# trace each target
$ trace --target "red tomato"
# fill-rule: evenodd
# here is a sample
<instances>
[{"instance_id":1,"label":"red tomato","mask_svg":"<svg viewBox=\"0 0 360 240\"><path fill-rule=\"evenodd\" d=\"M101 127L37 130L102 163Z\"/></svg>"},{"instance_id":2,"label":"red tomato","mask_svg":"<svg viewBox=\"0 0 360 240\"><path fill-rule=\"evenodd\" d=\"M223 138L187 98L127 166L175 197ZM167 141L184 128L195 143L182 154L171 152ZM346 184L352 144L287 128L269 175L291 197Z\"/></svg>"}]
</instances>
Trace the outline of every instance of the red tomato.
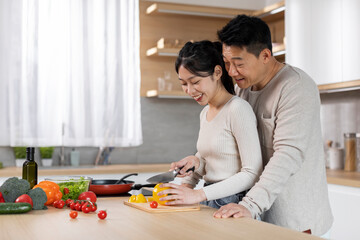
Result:
<instances>
[{"instance_id":1,"label":"red tomato","mask_svg":"<svg viewBox=\"0 0 360 240\"><path fill-rule=\"evenodd\" d=\"M82 209L82 205L79 203L77 203L75 204L75 208L77 211L81 211Z\"/></svg>"},{"instance_id":2,"label":"red tomato","mask_svg":"<svg viewBox=\"0 0 360 240\"><path fill-rule=\"evenodd\" d=\"M67 195L69 193L69 189L68 188L64 188L63 191L64 191L64 195Z\"/></svg>"},{"instance_id":3,"label":"red tomato","mask_svg":"<svg viewBox=\"0 0 360 240\"><path fill-rule=\"evenodd\" d=\"M69 216L73 219L75 219L78 215L79 214L75 211L71 211L69 214Z\"/></svg>"},{"instance_id":4,"label":"red tomato","mask_svg":"<svg viewBox=\"0 0 360 240\"><path fill-rule=\"evenodd\" d=\"M70 207L70 204L75 201L72 201L74 200L68 199L65 201L66 206L69 207Z\"/></svg>"},{"instance_id":5,"label":"red tomato","mask_svg":"<svg viewBox=\"0 0 360 240\"><path fill-rule=\"evenodd\" d=\"M78 199L80 200L84 200L94 202L96 202L97 198L95 193L91 191L86 191L88 192L84 192L79 195Z\"/></svg>"},{"instance_id":6,"label":"red tomato","mask_svg":"<svg viewBox=\"0 0 360 240\"><path fill-rule=\"evenodd\" d=\"M155 201L153 201L150 203L150 207L153 208L157 208L158 207L158 203Z\"/></svg>"},{"instance_id":7,"label":"red tomato","mask_svg":"<svg viewBox=\"0 0 360 240\"><path fill-rule=\"evenodd\" d=\"M30 203L32 208L33 206L33 202L30 196L26 194L24 194L20 196L14 201L17 203Z\"/></svg>"},{"instance_id":8,"label":"red tomato","mask_svg":"<svg viewBox=\"0 0 360 240\"><path fill-rule=\"evenodd\" d=\"M76 204L77 203L73 202L71 204L70 202L70 207L72 210L76 210Z\"/></svg>"},{"instance_id":9,"label":"red tomato","mask_svg":"<svg viewBox=\"0 0 360 240\"><path fill-rule=\"evenodd\" d=\"M107 212L103 210L102 210L98 212L98 215L99 219L103 220L104 219L107 217Z\"/></svg>"},{"instance_id":10,"label":"red tomato","mask_svg":"<svg viewBox=\"0 0 360 240\"><path fill-rule=\"evenodd\" d=\"M56 207L60 209L62 209L64 207L65 203L63 200L59 200Z\"/></svg>"},{"instance_id":11,"label":"red tomato","mask_svg":"<svg viewBox=\"0 0 360 240\"><path fill-rule=\"evenodd\" d=\"M87 213L89 213L91 211L91 207L89 207L85 205L82 207L82 212Z\"/></svg>"},{"instance_id":12,"label":"red tomato","mask_svg":"<svg viewBox=\"0 0 360 240\"><path fill-rule=\"evenodd\" d=\"M95 203L90 202L91 204L91 211L94 212L97 210L97 204Z\"/></svg>"}]
</instances>

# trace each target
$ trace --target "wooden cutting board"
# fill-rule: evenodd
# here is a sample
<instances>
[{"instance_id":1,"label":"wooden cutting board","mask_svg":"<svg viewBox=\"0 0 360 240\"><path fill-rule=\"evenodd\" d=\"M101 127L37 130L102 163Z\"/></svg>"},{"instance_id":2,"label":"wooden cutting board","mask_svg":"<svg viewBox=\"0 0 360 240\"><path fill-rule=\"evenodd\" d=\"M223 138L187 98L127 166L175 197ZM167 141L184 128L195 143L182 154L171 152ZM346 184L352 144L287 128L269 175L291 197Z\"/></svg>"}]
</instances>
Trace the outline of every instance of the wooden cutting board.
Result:
<instances>
[{"instance_id":1,"label":"wooden cutting board","mask_svg":"<svg viewBox=\"0 0 360 240\"><path fill-rule=\"evenodd\" d=\"M195 211L201 210L199 204L191 205L186 205L168 206L164 206L159 204L157 208L151 208L149 203L135 203L124 201L124 204L128 206L136 208L147 212L154 213L176 212Z\"/></svg>"}]
</instances>

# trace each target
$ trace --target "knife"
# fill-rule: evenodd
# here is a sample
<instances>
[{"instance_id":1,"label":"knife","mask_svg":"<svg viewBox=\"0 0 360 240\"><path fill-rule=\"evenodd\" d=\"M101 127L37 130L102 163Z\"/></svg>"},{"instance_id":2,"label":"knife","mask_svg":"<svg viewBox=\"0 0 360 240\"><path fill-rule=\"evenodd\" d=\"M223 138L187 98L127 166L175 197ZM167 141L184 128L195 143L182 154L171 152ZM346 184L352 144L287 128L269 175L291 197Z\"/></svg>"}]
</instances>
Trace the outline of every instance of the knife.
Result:
<instances>
[{"instance_id":1,"label":"knife","mask_svg":"<svg viewBox=\"0 0 360 240\"><path fill-rule=\"evenodd\" d=\"M167 172L156 175L147 179L147 182L152 183L166 183L174 180L176 176L177 176L179 172L183 167L176 169L172 171ZM193 173L195 169L194 165L193 167L187 170L186 172L193 171Z\"/></svg>"}]
</instances>

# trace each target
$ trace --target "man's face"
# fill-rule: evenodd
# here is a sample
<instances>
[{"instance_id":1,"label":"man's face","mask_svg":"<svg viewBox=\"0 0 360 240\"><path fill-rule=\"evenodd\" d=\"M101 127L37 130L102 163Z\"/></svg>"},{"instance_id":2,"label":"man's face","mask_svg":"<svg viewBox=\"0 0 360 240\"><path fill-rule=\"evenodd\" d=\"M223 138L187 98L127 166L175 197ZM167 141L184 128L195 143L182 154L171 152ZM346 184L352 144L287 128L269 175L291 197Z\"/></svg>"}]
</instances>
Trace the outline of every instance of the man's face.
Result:
<instances>
[{"instance_id":1,"label":"man's face","mask_svg":"<svg viewBox=\"0 0 360 240\"><path fill-rule=\"evenodd\" d=\"M261 52L259 59L253 54L247 52L246 48L242 48L235 46L228 46L225 44L223 44L223 57L225 64L226 69L228 73L233 79L240 88L247 88L253 86L252 90L259 90L263 88L267 83L263 84L265 77L265 67L264 63L261 59Z\"/></svg>"}]
</instances>

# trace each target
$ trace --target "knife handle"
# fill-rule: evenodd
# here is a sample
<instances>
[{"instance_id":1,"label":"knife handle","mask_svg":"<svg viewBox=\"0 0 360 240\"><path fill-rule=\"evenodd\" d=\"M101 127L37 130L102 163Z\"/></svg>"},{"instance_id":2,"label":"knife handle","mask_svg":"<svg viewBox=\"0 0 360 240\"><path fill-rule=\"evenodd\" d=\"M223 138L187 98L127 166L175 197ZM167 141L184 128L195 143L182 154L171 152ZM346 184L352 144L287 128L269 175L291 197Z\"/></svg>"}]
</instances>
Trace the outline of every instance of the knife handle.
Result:
<instances>
[{"instance_id":1,"label":"knife handle","mask_svg":"<svg viewBox=\"0 0 360 240\"><path fill-rule=\"evenodd\" d=\"M182 166L182 167L176 170L175 177L177 176L180 171L184 166ZM187 170L186 172L190 172L190 171L194 172L195 170L195 166L193 166L193 167Z\"/></svg>"}]
</instances>

